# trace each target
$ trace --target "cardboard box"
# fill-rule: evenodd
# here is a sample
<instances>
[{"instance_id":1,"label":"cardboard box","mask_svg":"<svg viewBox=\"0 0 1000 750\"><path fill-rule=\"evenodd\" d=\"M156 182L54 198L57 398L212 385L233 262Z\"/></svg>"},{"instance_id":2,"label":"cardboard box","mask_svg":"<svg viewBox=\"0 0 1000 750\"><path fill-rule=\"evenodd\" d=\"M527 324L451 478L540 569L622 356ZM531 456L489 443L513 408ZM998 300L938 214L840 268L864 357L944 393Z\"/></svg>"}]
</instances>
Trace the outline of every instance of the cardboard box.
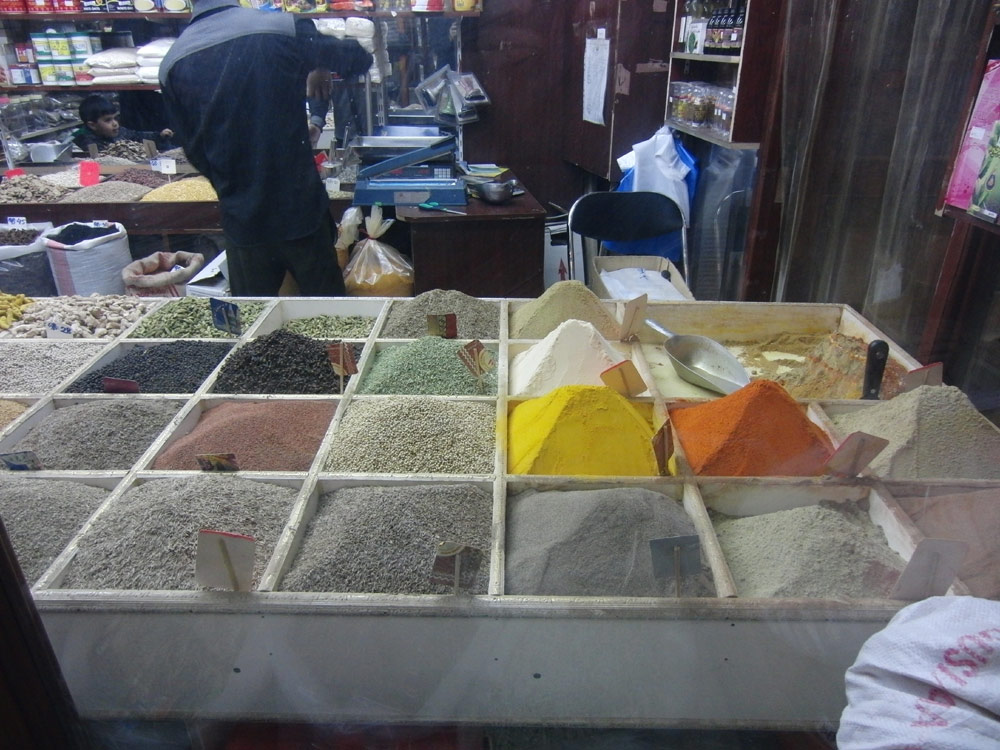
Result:
<instances>
[{"instance_id":1,"label":"cardboard box","mask_svg":"<svg viewBox=\"0 0 1000 750\"><path fill-rule=\"evenodd\" d=\"M669 280L672 285L685 300L695 300L686 283L683 276L673 263L667 259L659 256L641 255L610 255L593 257L590 277L590 286L597 296L608 300L612 297L600 276L601 271L612 271L628 268L640 268L652 271L656 273L669 272Z\"/></svg>"},{"instance_id":2,"label":"cardboard box","mask_svg":"<svg viewBox=\"0 0 1000 750\"><path fill-rule=\"evenodd\" d=\"M967 211L974 191L976 179L987 153L990 138L994 123L1000 118L1000 59L992 59L987 62L986 68L977 98L973 108L963 141L955 161L944 202Z\"/></svg>"}]
</instances>

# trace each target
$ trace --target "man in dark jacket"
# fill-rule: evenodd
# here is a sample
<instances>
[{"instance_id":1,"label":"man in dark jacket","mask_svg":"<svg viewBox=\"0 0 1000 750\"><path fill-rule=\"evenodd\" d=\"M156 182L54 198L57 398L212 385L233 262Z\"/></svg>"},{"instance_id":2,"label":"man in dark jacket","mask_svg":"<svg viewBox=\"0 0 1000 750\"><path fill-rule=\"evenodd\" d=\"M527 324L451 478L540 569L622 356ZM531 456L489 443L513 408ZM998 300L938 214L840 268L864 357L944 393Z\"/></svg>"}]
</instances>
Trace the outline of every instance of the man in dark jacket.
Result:
<instances>
[{"instance_id":1,"label":"man in dark jacket","mask_svg":"<svg viewBox=\"0 0 1000 750\"><path fill-rule=\"evenodd\" d=\"M195 0L192 19L161 63L159 75L169 121L190 162L210 180L219 197L232 295L239 296L269 296L277 294L286 271L292 274L303 296L344 295L343 277L335 256L327 196L312 156L305 105L306 78L310 70L326 67L346 79L367 72L373 59L357 42L319 35L312 21L285 13L269 13L240 7L238 0Z\"/></svg>"}]
</instances>

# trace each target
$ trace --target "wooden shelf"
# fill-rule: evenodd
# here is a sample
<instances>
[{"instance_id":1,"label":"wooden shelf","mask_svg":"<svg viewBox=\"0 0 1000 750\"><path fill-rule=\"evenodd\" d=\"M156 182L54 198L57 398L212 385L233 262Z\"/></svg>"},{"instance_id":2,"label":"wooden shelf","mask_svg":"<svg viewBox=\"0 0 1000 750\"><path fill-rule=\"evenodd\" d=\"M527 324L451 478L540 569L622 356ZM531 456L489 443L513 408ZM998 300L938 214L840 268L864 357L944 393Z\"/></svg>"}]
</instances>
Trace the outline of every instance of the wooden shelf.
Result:
<instances>
[{"instance_id":1,"label":"wooden shelf","mask_svg":"<svg viewBox=\"0 0 1000 750\"><path fill-rule=\"evenodd\" d=\"M755 150L759 148L760 143L750 142L732 142L712 130L708 128L701 128L676 121L668 118L665 123L668 126L675 129L711 143L732 149L743 150Z\"/></svg>"},{"instance_id":2,"label":"wooden shelf","mask_svg":"<svg viewBox=\"0 0 1000 750\"><path fill-rule=\"evenodd\" d=\"M738 64L741 62L741 55L719 55L686 53L674 53L672 57L676 60L686 60L708 62Z\"/></svg>"},{"instance_id":3,"label":"wooden shelf","mask_svg":"<svg viewBox=\"0 0 1000 750\"><path fill-rule=\"evenodd\" d=\"M950 205L945 205L942 211L943 215L953 219L958 222L962 222L994 234L1000 234L1000 225L991 223L972 215L961 209Z\"/></svg>"},{"instance_id":4,"label":"wooden shelf","mask_svg":"<svg viewBox=\"0 0 1000 750\"><path fill-rule=\"evenodd\" d=\"M130 84L74 85L38 84L31 85L19 85L5 91L12 93L21 92L43 92L100 91L153 91L161 89L159 84Z\"/></svg>"},{"instance_id":5,"label":"wooden shelf","mask_svg":"<svg viewBox=\"0 0 1000 750\"><path fill-rule=\"evenodd\" d=\"M58 125L22 134L16 136L18 139L23 140L39 137L71 128L79 127L82 123L79 121L71 122L62 123Z\"/></svg>"},{"instance_id":6,"label":"wooden shelf","mask_svg":"<svg viewBox=\"0 0 1000 750\"><path fill-rule=\"evenodd\" d=\"M0 21L12 20L48 22L55 21L97 21L103 19L126 19L156 21L163 20L190 20L191 12L162 12L134 12L22 13L0 13ZM295 15L311 18L335 18L358 17L381 18L412 17L449 17L453 18L478 17L482 11L442 11L420 12L400 10L401 11L336 11L300 13Z\"/></svg>"}]
</instances>

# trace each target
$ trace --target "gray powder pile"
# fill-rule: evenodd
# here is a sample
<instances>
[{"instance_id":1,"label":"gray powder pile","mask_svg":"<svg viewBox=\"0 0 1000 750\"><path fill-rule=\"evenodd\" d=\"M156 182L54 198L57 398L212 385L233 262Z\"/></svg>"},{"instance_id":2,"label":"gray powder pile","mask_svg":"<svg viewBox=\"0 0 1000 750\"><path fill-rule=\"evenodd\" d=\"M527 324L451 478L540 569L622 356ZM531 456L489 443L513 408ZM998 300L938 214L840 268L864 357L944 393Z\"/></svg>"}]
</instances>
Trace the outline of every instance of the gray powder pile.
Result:
<instances>
[{"instance_id":1,"label":"gray powder pile","mask_svg":"<svg viewBox=\"0 0 1000 750\"><path fill-rule=\"evenodd\" d=\"M19 563L29 584L41 576L87 519L107 497L109 490L71 481L58 481L28 478L11 473L0 474L0 512Z\"/></svg>"},{"instance_id":2,"label":"gray powder pile","mask_svg":"<svg viewBox=\"0 0 1000 750\"><path fill-rule=\"evenodd\" d=\"M138 324L129 335L130 338L220 338L233 339L235 335L215 327L212 322L210 302L207 298L183 297L175 301L169 302L151 313ZM238 304L244 331L257 319L267 304L260 302L246 301Z\"/></svg>"},{"instance_id":3,"label":"gray powder pile","mask_svg":"<svg viewBox=\"0 0 1000 750\"><path fill-rule=\"evenodd\" d=\"M23 412L27 410L28 406L20 402L8 400L0 400L0 431L19 417Z\"/></svg>"},{"instance_id":4,"label":"gray powder pile","mask_svg":"<svg viewBox=\"0 0 1000 750\"><path fill-rule=\"evenodd\" d=\"M284 323L283 328L312 338L327 339L354 338L367 338L375 324L375 318L362 316L319 315L314 317L293 319Z\"/></svg>"},{"instance_id":5,"label":"gray powder pile","mask_svg":"<svg viewBox=\"0 0 1000 750\"><path fill-rule=\"evenodd\" d=\"M566 320L574 319L590 323L604 336L610 339L618 339L620 326L598 297L580 281L560 281L548 288L542 296L517 309L510 316L510 337L524 339L542 339Z\"/></svg>"},{"instance_id":6,"label":"gray powder pile","mask_svg":"<svg viewBox=\"0 0 1000 750\"><path fill-rule=\"evenodd\" d=\"M53 388L101 351L104 345L83 343L47 341L5 341L0 346L0 392L11 393L45 393Z\"/></svg>"},{"instance_id":7,"label":"gray powder pile","mask_svg":"<svg viewBox=\"0 0 1000 750\"><path fill-rule=\"evenodd\" d=\"M195 564L198 532L203 528L252 536L257 540L253 584L259 582L293 506L296 490L237 477L205 474L182 479L150 480L130 489L99 516L87 534L81 537L78 551L63 583L64 588L166 590L200 588L195 579Z\"/></svg>"},{"instance_id":8,"label":"gray powder pile","mask_svg":"<svg viewBox=\"0 0 1000 750\"><path fill-rule=\"evenodd\" d=\"M472 593L487 593L488 584L492 499L491 493L478 486L457 485L377 486L345 488L320 496L316 514L310 522L299 551L280 587L288 591L392 593L397 594L451 594L452 587L432 584L429 579L439 541L454 541L478 548L484 553Z\"/></svg>"},{"instance_id":9,"label":"gray powder pile","mask_svg":"<svg viewBox=\"0 0 1000 750\"><path fill-rule=\"evenodd\" d=\"M889 445L870 463L870 469L877 475L897 479L928 478L1000 479L1000 432L972 404L960 389L950 386L922 386L914 390L850 413L833 417L834 423L844 436L858 430L889 440Z\"/></svg>"},{"instance_id":10,"label":"gray powder pile","mask_svg":"<svg viewBox=\"0 0 1000 750\"><path fill-rule=\"evenodd\" d=\"M492 473L494 466L495 442L495 405L490 403L413 398L356 400L351 403L333 438L326 470L339 472L476 474Z\"/></svg>"},{"instance_id":11,"label":"gray powder pile","mask_svg":"<svg viewBox=\"0 0 1000 750\"><path fill-rule=\"evenodd\" d=\"M657 579L653 574L650 540L673 536L696 534L695 526L679 503L656 492L637 488L599 490L527 492L509 499L507 526L505 592L509 594L581 596L675 596L674 578ZM681 596L714 596L714 589L706 566L700 573L682 579Z\"/></svg>"},{"instance_id":12,"label":"gray powder pile","mask_svg":"<svg viewBox=\"0 0 1000 750\"><path fill-rule=\"evenodd\" d=\"M432 584L429 577L439 541L458 542L476 547L484 552L475 585L470 593L485 594L489 583L490 530L493 513L493 498L489 492L473 485L419 485L404 487L350 487L322 495L298 553L281 586L284 591L325 591L397 594L451 594L452 587Z\"/></svg>"},{"instance_id":13,"label":"gray powder pile","mask_svg":"<svg viewBox=\"0 0 1000 750\"><path fill-rule=\"evenodd\" d=\"M887 544L882 533L856 505L824 503L745 518L733 518L715 515L714 523L719 542L741 597L764 598L885 598L906 564Z\"/></svg>"},{"instance_id":14,"label":"gray powder pile","mask_svg":"<svg viewBox=\"0 0 1000 750\"><path fill-rule=\"evenodd\" d=\"M221 369L213 388L215 393L248 394L262 393L281 394L323 394L340 393L341 379L333 369L325 343L284 329L279 329L244 345L234 352ZM362 347L352 346L356 362L360 357ZM343 383L345 389L350 376L344 376Z\"/></svg>"},{"instance_id":15,"label":"gray powder pile","mask_svg":"<svg viewBox=\"0 0 1000 750\"><path fill-rule=\"evenodd\" d=\"M41 421L14 447L13 451L34 451L45 470L129 470L180 409L182 401L116 400L98 401L55 409Z\"/></svg>"},{"instance_id":16,"label":"gray powder pile","mask_svg":"<svg viewBox=\"0 0 1000 750\"><path fill-rule=\"evenodd\" d=\"M62 203L112 203L136 201L153 188L124 181L110 181L85 187L70 193L57 202Z\"/></svg>"},{"instance_id":17,"label":"gray powder pile","mask_svg":"<svg viewBox=\"0 0 1000 750\"><path fill-rule=\"evenodd\" d=\"M147 347L139 346L106 365L79 378L66 388L66 392L77 393L104 393L103 376L136 381L142 393L191 393L196 390L231 349L232 344L224 342L176 341Z\"/></svg>"},{"instance_id":18,"label":"gray powder pile","mask_svg":"<svg viewBox=\"0 0 1000 750\"><path fill-rule=\"evenodd\" d=\"M483 375L481 388L477 379L459 358L458 353L464 344L458 341L431 336L427 336L399 346L388 346L376 352L372 363L357 392L367 394L460 395L495 395L497 391L497 376L495 367ZM491 350L495 362L497 357L495 349Z\"/></svg>"},{"instance_id":19,"label":"gray powder pile","mask_svg":"<svg viewBox=\"0 0 1000 750\"><path fill-rule=\"evenodd\" d=\"M499 339L500 310L499 303L478 299L454 290L432 290L405 301L393 301L381 335L384 338L418 338L428 334L427 315L440 315L456 313L458 339Z\"/></svg>"}]
</instances>

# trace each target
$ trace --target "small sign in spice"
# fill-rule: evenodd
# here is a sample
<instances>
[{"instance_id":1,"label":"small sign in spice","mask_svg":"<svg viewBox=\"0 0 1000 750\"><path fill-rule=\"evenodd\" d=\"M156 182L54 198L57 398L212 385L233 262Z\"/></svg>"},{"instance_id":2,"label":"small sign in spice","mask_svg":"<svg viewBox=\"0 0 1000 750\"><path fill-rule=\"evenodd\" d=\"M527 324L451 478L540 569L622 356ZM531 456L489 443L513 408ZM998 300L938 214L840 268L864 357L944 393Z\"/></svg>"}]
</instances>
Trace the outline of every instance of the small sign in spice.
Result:
<instances>
[{"instance_id":1,"label":"small sign in spice","mask_svg":"<svg viewBox=\"0 0 1000 750\"><path fill-rule=\"evenodd\" d=\"M92 186L100 183L100 163L90 160L85 160L80 162L79 169L79 182L81 186Z\"/></svg>"},{"instance_id":2,"label":"small sign in spice","mask_svg":"<svg viewBox=\"0 0 1000 750\"><path fill-rule=\"evenodd\" d=\"M660 475L665 476L669 474L669 462L674 452L673 443L673 437L669 422L665 422L654 434L652 441L653 451L657 462Z\"/></svg>"},{"instance_id":3,"label":"small sign in spice","mask_svg":"<svg viewBox=\"0 0 1000 750\"><path fill-rule=\"evenodd\" d=\"M427 315L428 330L428 334L434 336L439 336L443 338L452 339L457 338L457 316L454 312L441 315Z\"/></svg>"},{"instance_id":4,"label":"small sign in spice","mask_svg":"<svg viewBox=\"0 0 1000 750\"><path fill-rule=\"evenodd\" d=\"M222 472L232 472L239 471L239 467L234 453L209 453L205 454L199 454L194 457L203 471Z\"/></svg>"},{"instance_id":5,"label":"small sign in spice","mask_svg":"<svg viewBox=\"0 0 1000 750\"><path fill-rule=\"evenodd\" d=\"M115 378L106 376L101 379L103 389L105 393L140 393L140 388L139 383L133 380Z\"/></svg>"},{"instance_id":6,"label":"small sign in spice","mask_svg":"<svg viewBox=\"0 0 1000 750\"><path fill-rule=\"evenodd\" d=\"M852 477L858 475L890 443L886 439L859 431L849 434L828 460L825 467L825 473L843 477Z\"/></svg>"},{"instance_id":7,"label":"small sign in spice","mask_svg":"<svg viewBox=\"0 0 1000 750\"><path fill-rule=\"evenodd\" d=\"M675 593L678 599L681 595L681 582L684 577L696 574L701 571L700 538L696 535L682 535L649 540L653 573L655 579L673 577L675 582Z\"/></svg>"},{"instance_id":8,"label":"small sign in spice","mask_svg":"<svg viewBox=\"0 0 1000 750\"><path fill-rule=\"evenodd\" d=\"M195 566L196 580L202 587L235 591L249 591L252 586L256 539L254 537L228 532L204 529L199 531L196 553Z\"/></svg>"},{"instance_id":9,"label":"small sign in spice","mask_svg":"<svg viewBox=\"0 0 1000 750\"><path fill-rule=\"evenodd\" d=\"M26 225L27 221L26 217L22 216L9 216L5 218L8 225Z\"/></svg>"},{"instance_id":10,"label":"small sign in spice","mask_svg":"<svg viewBox=\"0 0 1000 750\"><path fill-rule=\"evenodd\" d=\"M602 381L608 386L627 398L634 396L646 391L648 387L631 360L627 359L599 373Z\"/></svg>"},{"instance_id":11,"label":"small sign in spice","mask_svg":"<svg viewBox=\"0 0 1000 750\"><path fill-rule=\"evenodd\" d=\"M353 348L344 342L335 342L327 345L327 352L331 363L335 372L342 377L357 374L358 370L354 357Z\"/></svg>"},{"instance_id":12,"label":"small sign in spice","mask_svg":"<svg viewBox=\"0 0 1000 750\"><path fill-rule=\"evenodd\" d=\"M620 340L626 342L637 340L639 332L643 325L646 315L647 300L648 296L644 294L627 302L624 309Z\"/></svg>"},{"instance_id":13,"label":"small sign in spice","mask_svg":"<svg viewBox=\"0 0 1000 750\"><path fill-rule=\"evenodd\" d=\"M15 452L0 454L0 460L10 471L36 471L42 469L41 463L34 451L22 451L20 452Z\"/></svg>"},{"instance_id":14,"label":"small sign in spice","mask_svg":"<svg viewBox=\"0 0 1000 750\"><path fill-rule=\"evenodd\" d=\"M442 586L452 586L454 594L471 591L474 586L480 567L485 556L482 550L471 546L451 541L439 541L430 576L430 584Z\"/></svg>"},{"instance_id":15,"label":"small sign in spice","mask_svg":"<svg viewBox=\"0 0 1000 750\"><path fill-rule=\"evenodd\" d=\"M457 351L457 356L477 380L477 387L481 393L484 389L484 375L495 367L495 360L491 352L485 348L481 341L477 339L466 344Z\"/></svg>"},{"instance_id":16,"label":"small sign in spice","mask_svg":"<svg viewBox=\"0 0 1000 750\"><path fill-rule=\"evenodd\" d=\"M46 323L45 332L47 338L58 339L66 339L73 338L72 329L68 326L59 321L51 320Z\"/></svg>"},{"instance_id":17,"label":"small sign in spice","mask_svg":"<svg viewBox=\"0 0 1000 750\"><path fill-rule=\"evenodd\" d=\"M235 303L229 302L216 298L210 298L210 304L213 326L219 329L234 335L238 335L242 334L243 326L239 308Z\"/></svg>"}]
</instances>

